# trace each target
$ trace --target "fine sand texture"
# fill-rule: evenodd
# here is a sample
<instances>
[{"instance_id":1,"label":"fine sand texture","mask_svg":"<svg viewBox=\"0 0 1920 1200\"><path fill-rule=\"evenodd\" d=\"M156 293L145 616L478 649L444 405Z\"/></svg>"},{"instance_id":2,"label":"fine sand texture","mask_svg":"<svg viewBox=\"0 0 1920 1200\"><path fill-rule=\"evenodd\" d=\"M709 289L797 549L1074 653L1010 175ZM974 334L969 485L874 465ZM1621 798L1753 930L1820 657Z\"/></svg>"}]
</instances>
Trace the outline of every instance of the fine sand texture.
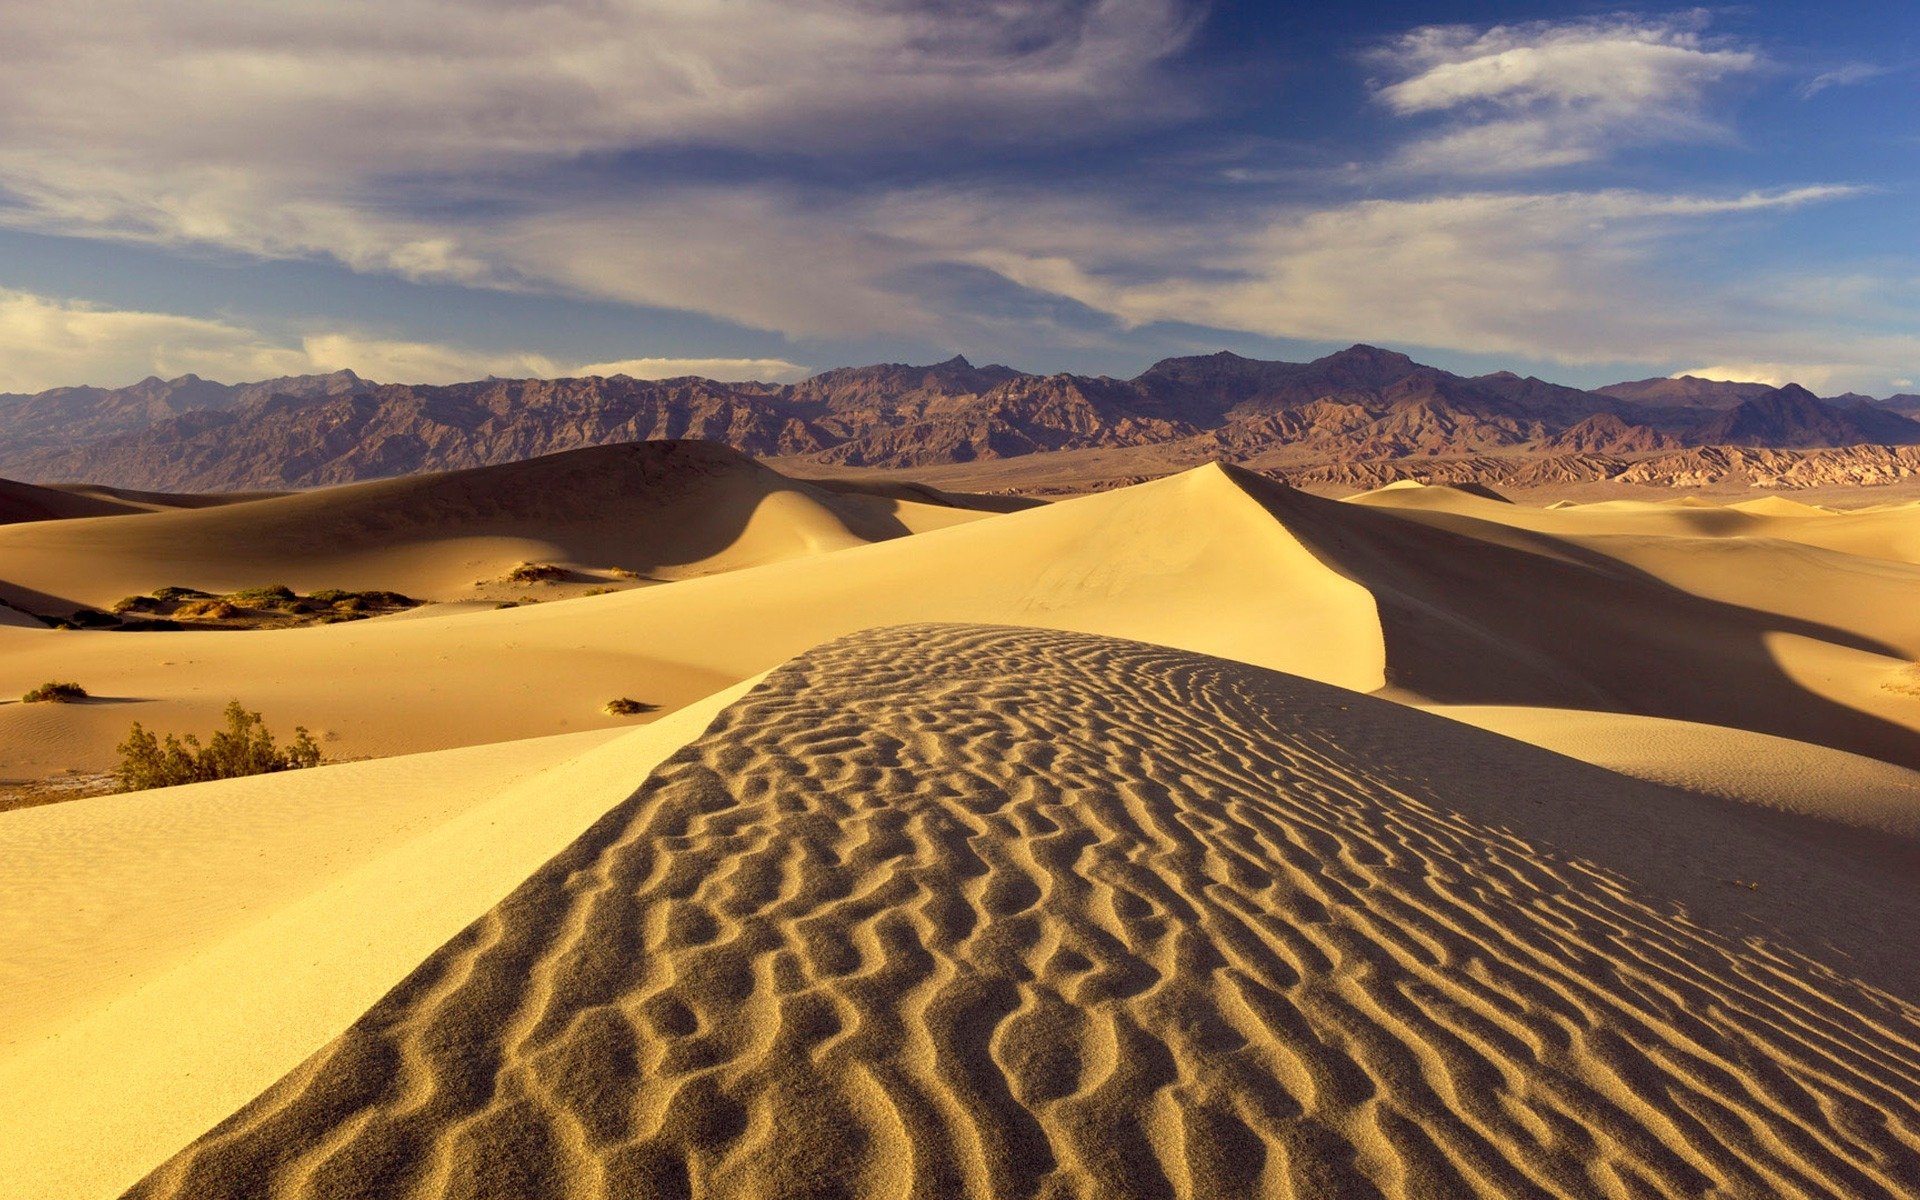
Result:
<instances>
[{"instance_id":1,"label":"fine sand texture","mask_svg":"<svg viewBox=\"0 0 1920 1200\"><path fill-rule=\"evenodd\" d=\"M112 1197L342 1032L391 986L634 791L654 766L696 735L748 685L742 684L635 731L603 731L88 799L5 815L0 824L0 1126L0 1195L16 1200Z\"/></svg>"},{"instance_id":2,"label":"fine sand texture","mask_svg":"<svg viewBox=\"0 0 1920 1200\"><path fill-rule=\"evenodd\" d=\"M1455 722L1296 677L1164 647L1037 629L918 626L863 633L814 650L770 675L510 896L424 961L342 1036L133 1188L133 1197L1230 1197L1791 1196L1911 1197L1920 1166L1920 963L1888 932L1920 928L1912 877L1753 817L1751 807L1649 785Z\"/></svg>"}]
</instances>

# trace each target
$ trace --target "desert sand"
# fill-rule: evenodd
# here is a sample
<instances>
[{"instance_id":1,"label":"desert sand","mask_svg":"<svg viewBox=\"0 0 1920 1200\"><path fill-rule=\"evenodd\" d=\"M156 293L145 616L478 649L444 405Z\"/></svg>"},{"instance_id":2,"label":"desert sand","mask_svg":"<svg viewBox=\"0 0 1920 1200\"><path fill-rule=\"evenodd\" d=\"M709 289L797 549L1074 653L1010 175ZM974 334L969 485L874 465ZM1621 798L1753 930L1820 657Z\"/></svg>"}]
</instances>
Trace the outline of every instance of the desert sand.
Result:
<instances>
[{"instance_id":1,"label":"desert sand","mask_svg":"<svg viewBox=\"0 0 1920 1200\"><path fill-rule=\"evenodd\" d=\"M1099 1196L1910 1195L1920 1159L1920 506L1834 511L1789 500L1527 506L1478 488L1398 487L1334 502L1225 465L1035 508L882 480L796 482L729 453L680 442L223 504L57 489L134 511L32 515L0 528L0 597L39 612L167 585L395 588L433 603L366 622L283 630L103 633L0 619L0 696L71 678L96 697L78 705L0 703L0 778L103 770L129 723L205 731L230 696L323 738L331 766L0 812L0 1113L0 1196ZM534 604L498 609L473 584L528 560L570 571ZM658 707L636 717L601 710L616 695Z\"/></svg>"},{"instance_id":2,"label":"desert sand","mask_svg":"<svg viewBox=\"0 0 1920 1200\"><path fill-rule=\"evenodd\" d=\"M1886 954L1877 921L1920 919L1904 881L1744 824L1726 811L1586 781L1577 765L1336 688L1165 648L1081 635L961 626L899 628L831 643L782 668L514 893L435 954L326 1049L146 1179L133 1196L422 1195L1194 1195L1895 1194L1920 1171L1920 1008L1830 968L1839 947L1857 973L1906 991L1915 982L1910 957ZM1754 935L1788 885L1852 898L1852 917ZM1770 893L1750 902L1726 884L1736 874Z\"/></svg>"}]
</instances>

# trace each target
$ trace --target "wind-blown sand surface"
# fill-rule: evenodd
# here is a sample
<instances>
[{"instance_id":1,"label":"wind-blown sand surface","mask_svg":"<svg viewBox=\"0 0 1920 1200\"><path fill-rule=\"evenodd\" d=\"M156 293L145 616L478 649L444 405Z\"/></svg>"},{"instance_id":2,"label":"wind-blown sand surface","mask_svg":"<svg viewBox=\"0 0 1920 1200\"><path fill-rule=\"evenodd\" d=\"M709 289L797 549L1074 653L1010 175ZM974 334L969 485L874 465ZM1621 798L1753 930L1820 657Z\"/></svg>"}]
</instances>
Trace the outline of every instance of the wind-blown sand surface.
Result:
<instances>
[{"instance_id":1,"label":"wind-blown sand surface","mask_svg":"<svg viewBox=\"0 0 1920 1200\"><path fill-rule=\"evenodd\" d=\"M1032 629L921 626L866 633L817 649L775 672L505 900L431 956L342 1036L134 1188L135 1197L399 1196L1906 1196L1920 1172L1920 963L1885 935L1920 919L1911 877L1759 821L1741 806L1650 786L1464 725L1292 676L1157 646Z\"/></svg>"},{"instance_id":2,"label":"wind-blown sand surface","mask_svg":"<svg viewBox=\"0 0 1920 1200\"><path fill-rule=\"evenodd\" d=\"M320 734L330 756L403 756L0 814L0 1197L144 1196L1040 1196L1911 1195L1920 1173L1920 786L1920 506L1839 513L1790 502L1516 506L1481 488L1401 486L1335 503L1220 464L1120 491L1028 509L886 481L798 483L716 447L678 443L601 449L467 472L224 502L67 487L10 493L21 522L0 527L0 600L96 604L163 584L388 587L442 600L525 558L582 574L530 608L447 604L348 625L223 633L51 631L0 607L0 697L70 678L95 695L80 705L0 703L0 776L104 768L129 724L205 732L229 697ZM568 600L613 565L663 580ZM650 725L601 711L617 695L660 706Z\"/></svg>"},{"instance_id":3,"label":"wind-blown sand surface","mask_svg":"<svg viewBox=\"0 0 1920 1200\"><path fill-rule=\"evenodd\" d=\"M0 826L0 1064L0 1194L12 1198L113 1196L340 1033L387 989L633 791L636 784L746 688L744 684L634 731L605 731L83 800L6 815Z\"/></svg>"}]
</instances>

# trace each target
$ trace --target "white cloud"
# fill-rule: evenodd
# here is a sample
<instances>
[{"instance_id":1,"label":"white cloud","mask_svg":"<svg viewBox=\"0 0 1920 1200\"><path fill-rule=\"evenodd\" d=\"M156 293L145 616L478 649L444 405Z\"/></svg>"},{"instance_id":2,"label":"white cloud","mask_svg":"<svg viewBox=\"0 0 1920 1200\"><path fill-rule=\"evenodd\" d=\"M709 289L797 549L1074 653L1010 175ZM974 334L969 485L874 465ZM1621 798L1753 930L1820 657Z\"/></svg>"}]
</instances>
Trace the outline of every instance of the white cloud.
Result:
<instances>
[{"instance_id":1,"label":"white cloud","mask_svg":"<svg viewBox=\"0 0 1920 1200\"><path fill-rule=\"evenodd\" d=\"M446 344L390 339L343 331L314 332L292 339L278 339L230 321L105 307L0 288L0 392L33 392L81 382L117 387L154 374L168 378L189 373L229 382L350 369L365 377L388 382L447 383L487 376L542 377L626 374L642 379L697 374L719 379L785 381L803 376L807 369L782 359L646 358L582 365L527 351L483 351Z\"/></svg>"},{"instance_id":2,"label":"white cloud","mask_svg":"<svg viewBox=\"0 0 1920 1200\"><path fill-rule=\"evenodd\" d=\"M1845 64L1817 74L1799 89L1800 96L1804 99L1813 97L1823 91L1836 87L1854 86L1891 73L1896 68L1861 62Z\"/></svg>"},{"instance_id":3,"label":"white cloud","mask_svg":"<svg viewBox=\"0 0 1920 1200\"><path fill-rule=\"evenodd\" d=\"M1728 363L1692 368L1675 374L1720 381L1762 383L1775 388L1794 382L1814 392L1827 391L1836 380L1858 373L1858 367L1850 364L1816 363Z\"/></svg>"},{"instance_id":4,"label":"white cloud","mask_svg":"<svg viewBox=\"0 0 1920 1200\"><path fill-rule=\"evenodd\" d=\"M1753 49L1707 43L1697 29L1698 18L1615 17L1495 26L1431 26L1413 30L1376 52L1372 60L1396 79L1377 88L1377 100L1400 116L1445 115L1447 123L1403 149L1398 165L1413 171L1464 174L1521 173L1593 161L1622 145L1708 139L1723 132L1704 112L1705 97L1712 85L1763 65Z\"/></svg>"},{"instance_id":5,"label":"white cloud","mask_svg":"<svg viewBox=\"0 0 1920 1200\"><path fill-rule=\"evenodd\" d=\"M1186 108L1159 68L1187 42L1195 14L1180 0L1060 0L1014 5L919 4L897 0L738 0L716 5L669 0L561 0L537 5L459 0L285 0L238 6L222 0L73 0L58 5L0 5L0 43L8 47L8 69L0 78L0 160L9 176L59 180L82 168L163 174L182 164L287 184L562 160L585 153L692 144L779 149L870 144L904 134L919 140L1042 140Z\"/></svg>"},{"instance_id":6,"label":"white cloud","mask_svg":"<svg viewBox=\"0 0 1920 1200\"><path fill-rule=\"evenodd\" d=\"M577 376L605 376L626 375L637 379L654 380L696 376L726 382L748 381L771 382L793 382L811 373L807 367L780 359L673 358L648 357L576 366L567 374Z\"/></svg>"},{"instance_id":7,"label":"white cloud","mask_svg":"<svg viewBox=\"0 0 1920 1200\"><path fill-rule=\"evenodd\" d=\"M0 42L10 53L0 80L0 225L43 233L227 249L267 257L329 257L358 270L492 287L524 286L697 311L795 334L928 333L933 318L876 279L873 265L902 255L801 196L755 185L701 187L609 179L580 157L689 146L813 153L879 145L1050 141L1191 112L1191 100L1163 68L1187 44L1200 8L1190 0L1044 0L1028 4L965 5L935 0L617 0L563 0L537 5L451 0L299 0L240 6L222 0L78 0L62 5L0 4Z\"/></svg>"}]
</instances>

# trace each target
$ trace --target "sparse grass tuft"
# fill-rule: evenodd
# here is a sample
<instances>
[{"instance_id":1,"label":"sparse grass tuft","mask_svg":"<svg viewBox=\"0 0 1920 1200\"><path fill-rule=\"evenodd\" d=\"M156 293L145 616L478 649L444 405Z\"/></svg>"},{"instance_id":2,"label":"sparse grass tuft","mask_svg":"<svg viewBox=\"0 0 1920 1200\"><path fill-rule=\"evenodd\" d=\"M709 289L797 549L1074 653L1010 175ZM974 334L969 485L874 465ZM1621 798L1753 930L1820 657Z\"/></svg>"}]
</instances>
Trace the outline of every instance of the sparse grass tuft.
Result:
<instances>
[{"instance_id":1,"label":"sparse grass tuft","mask_svg":"<svg viewBox=\"0 0 1920 1200\"><path fill-rule=\"evenodd\" d=\"M77 683L48 681L25 693L22 699L24 703L73 703L88 698L88 693Z\"/></svg>"},{"instance_id":2,"label":"sparse grass tuft","mask_svg":"<svg viewBox=\"0 0 1920 1200\"><path fill-rule=\"evenodd\" d=\"M642 714L656 711L659 706L625 697L621 697L607 702L603 709L608 715L623 716Z\"/></svg>"},{"instance_id":3,"label":"sparse grass tuft","mask_svg":"<svg viewBox=\"0 0 1920 1200\"><path fill-rule=\"evenodd\" d=\"M204 747L195 735L157 737L135 722L126 741L116 748L122 759L114 774L122 792L313 767L321 763L321 752L305 727L295 727L293 740L282 749L256 712L249 712L235 699L225 708L226 727L212 735Z\"/></svg>"}]
</instances>

